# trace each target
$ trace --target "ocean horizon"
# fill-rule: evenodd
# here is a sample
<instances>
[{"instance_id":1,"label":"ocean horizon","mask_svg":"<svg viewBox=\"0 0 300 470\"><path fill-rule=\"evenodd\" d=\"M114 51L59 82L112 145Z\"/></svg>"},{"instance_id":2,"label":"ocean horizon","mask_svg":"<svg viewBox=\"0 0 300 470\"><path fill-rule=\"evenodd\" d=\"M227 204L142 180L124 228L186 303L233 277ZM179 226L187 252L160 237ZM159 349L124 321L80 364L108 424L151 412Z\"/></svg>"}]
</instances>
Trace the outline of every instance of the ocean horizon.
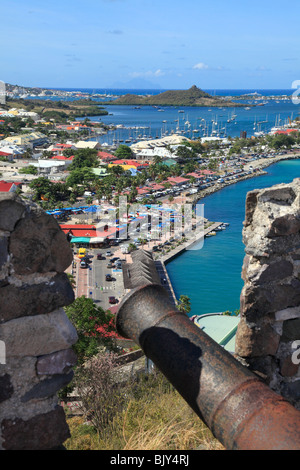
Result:
<instances>
[{"instance_id":1,"label":"ocean horizon","mask_svg":"<svg viewBox=\"0 0 300 470\"><path fill-rule=\"evenodd\" d=\"M184 88L138 88L130 87L118 88L108 87L92 88L78 87L80 88L72 87L68 88L56 87L49 87L44 89L72 92L80 91L78 92L93 94L110 94L121 95L129 93L134 94L149 94L156 95L171 90L187 90ZM290 88L262 89L251 89L247 88L231 89L211 89L201 88L200 86L196 85L204 91L212 95L224 96L237 96L247 94L252 94L257 93L263 96L273 96L292 95L294 89Z\"/></svg>"}]
</instances>

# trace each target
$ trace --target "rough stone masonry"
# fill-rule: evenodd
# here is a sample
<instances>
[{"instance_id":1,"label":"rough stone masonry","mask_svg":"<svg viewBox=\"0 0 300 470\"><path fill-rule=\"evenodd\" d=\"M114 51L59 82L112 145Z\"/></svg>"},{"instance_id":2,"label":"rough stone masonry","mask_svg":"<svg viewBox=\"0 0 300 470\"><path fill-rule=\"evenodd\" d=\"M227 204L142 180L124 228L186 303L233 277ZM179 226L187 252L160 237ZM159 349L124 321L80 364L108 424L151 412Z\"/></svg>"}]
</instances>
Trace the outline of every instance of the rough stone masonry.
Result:
<instances>
[{"instance_id":1,"label":"rough stone masonry","mask_svg":"<svg viewBox=\"0 0 300 470\"><path fill-rule=\"evenodd\" d=\"M58 401L57 392L71 381L73 375L72 368L77 361L71 346L78 340L76 330L69 321L63 309L74 300L74 294L65 271L72 262L72 252L64 234L55 219L34 204L26 202L12 193L0 193L0 343L2 347L0 357L0 450L38 450L59 448L69 436L69 429L66 423L64 411Z\"/></svg>"},{"instance_id":2,"label":"rough stone masonry","mask_svg":"<svg viewBox=\"0 0 300 470\"><path fill-rule=\"evenodd\" d=\"M236 353L247 366L259 373L273 390L283 396L300 410L300 219L300 179L295 179L292 183L276 185L270 188L252 191L248 193L246 200L246 213L243 232L243 239L245 246L245 255L242 272L244 286L241 294L240 307L241 318L238 328L236 340Z\"/></svg>"}]
</instances>

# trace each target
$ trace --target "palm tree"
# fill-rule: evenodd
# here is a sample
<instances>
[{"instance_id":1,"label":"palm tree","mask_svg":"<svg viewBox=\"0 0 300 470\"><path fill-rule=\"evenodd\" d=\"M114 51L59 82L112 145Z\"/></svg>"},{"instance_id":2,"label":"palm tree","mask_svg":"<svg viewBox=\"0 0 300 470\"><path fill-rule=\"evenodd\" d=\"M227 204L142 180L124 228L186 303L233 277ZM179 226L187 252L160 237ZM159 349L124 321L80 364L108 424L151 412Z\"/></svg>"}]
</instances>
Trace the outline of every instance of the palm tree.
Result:
<instances>
[{"instance_id":1,"label":"palm tree","mask_svg":"<svg viewBox=\"0 0 300 470\"><path fill-rule=\"evenodd\" d=\"M181 295L178 302L177 303L177 308L178 310L187 314L191 311L191 305L190 298L186 295Z\"/></svg>"}]
</instances>

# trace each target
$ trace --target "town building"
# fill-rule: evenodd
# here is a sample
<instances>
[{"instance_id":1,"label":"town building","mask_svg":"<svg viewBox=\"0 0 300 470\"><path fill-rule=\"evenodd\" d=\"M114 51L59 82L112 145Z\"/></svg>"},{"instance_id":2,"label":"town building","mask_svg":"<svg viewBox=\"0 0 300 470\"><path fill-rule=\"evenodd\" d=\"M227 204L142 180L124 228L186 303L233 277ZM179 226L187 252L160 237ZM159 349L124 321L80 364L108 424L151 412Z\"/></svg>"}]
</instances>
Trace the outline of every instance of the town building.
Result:
<instances>
[{"instance_id":1,"label":"town building","mask_svg":"<svg viewBox=\"0 0 300 470\"><path fill-rule=\"evenodd\" d=\"M0 180L0 192L16 192L17 189L20 184L20 183L11 182L7 182L2 180L1 182Z\"/></svg>"},{"instance_id":2,"label":"town building","mask_svg":"<svg viewBox=\"0 0 300 470\"><path fill-rule=\"evenodd\" d=\"M40 146L49 143L49 141L48 137L40 132L31 132L33 133L26 134L14 135L6 138L3 140L9 144L13 144L25 149L27 148L32 149L38 146Z\"/></svg>"}]
</instances>

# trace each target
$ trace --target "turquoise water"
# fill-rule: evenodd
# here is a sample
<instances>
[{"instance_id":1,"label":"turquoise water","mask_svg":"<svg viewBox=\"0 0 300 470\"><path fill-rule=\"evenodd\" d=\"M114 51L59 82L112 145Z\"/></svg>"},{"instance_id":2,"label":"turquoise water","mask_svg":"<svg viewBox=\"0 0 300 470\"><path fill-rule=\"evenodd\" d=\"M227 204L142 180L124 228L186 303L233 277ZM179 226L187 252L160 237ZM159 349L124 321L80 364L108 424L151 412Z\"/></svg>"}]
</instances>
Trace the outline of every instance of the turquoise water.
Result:
<instances>
[{"instance_id":1,"label":"turquoise water","mask_svg":"<svg viewBox=\"0 0 300 470\"><path fill-rule=\"evenodd\" d=\"M242 242L242 231L245 214L245 201L247 192L281 183L287 183L300 176L300 160L278 162L266 169L267 175L257 177L234 184L201 200L204 205L204 216L212 221L229 222L230 226L225 231L217 232L216 236L205 239L202 249L186 251L167 264L167 270L177 298L182 294L190 296L192 309L190 315L224 311L227 310L234 311L239 308L239 298L243 284L241 273L244 255L244 246Z\"/></svg>"}]
</instances>

